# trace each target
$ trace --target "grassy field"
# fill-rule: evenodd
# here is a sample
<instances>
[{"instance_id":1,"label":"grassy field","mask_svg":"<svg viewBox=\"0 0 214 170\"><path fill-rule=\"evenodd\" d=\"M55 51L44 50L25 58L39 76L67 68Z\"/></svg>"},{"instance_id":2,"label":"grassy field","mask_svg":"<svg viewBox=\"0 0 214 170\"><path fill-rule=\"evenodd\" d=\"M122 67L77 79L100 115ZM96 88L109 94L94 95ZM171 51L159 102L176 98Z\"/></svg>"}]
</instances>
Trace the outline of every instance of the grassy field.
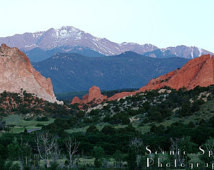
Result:
<instances>
[{"instance_id":1,"label":"grassy field","mask_svg":"<svg viewBox=\"0 0 214 170\"><path fill-rule=\"evenodd\" d=\"M89 126L84 126L86 127L77 128L73 128L65 130L66 132L71 134L74 133L80 132L85 133ZM100 123L96 125L96 126L98 130L102 130L102 128L106 125L108 125L108 123Z\"/></svg>"},{"instance_id":2,"label":"grassy field","mask_svg":"<svg viewBox=\"0 0 214 170\"><path fill-rule=\"evenodd\" d=\"M73 128L65 130L66 132L70 134L80 132L85 133L86 131L89 127L90 126L84 126L86 127L77 128ZM104 126L109 125L111 124L107 123L99 123L97 124L96 125L97 128L100 132L102 130ZM117 129L122 128L124 128L128 126L126 125L114 125L116 126L112 126Z\"/></svg>"},{"instance_id":3,"label":"grassy field","mask_svg":"<svg viewBox=\"0 0 214 170\"><path fill-rule=\"evenodd\" d=\"M25 129L30 130L36 130L41 129L41 127L49 124L54 122L54 118L49 118L49 120L47 121L38 121L34 118L33 120L29 120L29 121L24 120L24 115L20 115L14 114L3 118L4 121L6 121L6 125L8 125L11 127L9 132L13 133L17 133L24 132ZM171 125L172 123L177 122L181 122L187 124L192 121L193 122L195 122L201 119L208 120L213 116L214 116L214 100L210 100L201 106L200 110L194 114L185 118L181 118L174 115L173 115L167 119L159 123L160 122L155 122L156 127L157 126L162 125L166 127ZM150 122L143 124L143 125L138 122L133 122L132 125L143 134L149 132L151 127L151 123ZM71 128L66 130L66 132L71 134L72 133L81 132L85 133L89 125L84 127L78 128ZM111 125L108 123L101 122L96 124L96 126L100 131L103 127L107 125ZM128 125L113 125L114 128L123 128L127 126Z\"/></svg>"},{"instance_id":4,"label":"grassy field","mask_svg":"<svg viewBox=\"0 0 214 170\"><path fill-rule=\"evenodd\" d=\"M32 120L27 120L29 121L24 120L24 116L22 115L18 115L14 114L3 118L4 121L6 121L6 125L10 126L11 127L9 132L14 133L19 133L24 132L25 129L30 130L41 129L41 127L49 124L54 122L54 120L55 119L51 118L50 117L48 121L38 121L34 119Z\"/></svg>"}]
</instances>

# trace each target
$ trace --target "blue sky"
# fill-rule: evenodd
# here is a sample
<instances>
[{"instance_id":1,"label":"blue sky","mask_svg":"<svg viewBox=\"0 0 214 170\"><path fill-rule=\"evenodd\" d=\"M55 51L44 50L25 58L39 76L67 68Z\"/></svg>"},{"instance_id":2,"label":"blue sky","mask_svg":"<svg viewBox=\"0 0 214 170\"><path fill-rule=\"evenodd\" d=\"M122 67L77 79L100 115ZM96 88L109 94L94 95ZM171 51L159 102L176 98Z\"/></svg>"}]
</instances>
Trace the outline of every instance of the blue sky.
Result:
<instances>
[{"instance_id":1,"label":"blue sky","mask_svg":"<svg viewBox=\"0 0 214 170\"><path fill-rule=\"evenodd\" d=\"M214 16L214 0L7 0L1 2L0 9L1 22L0 37L12 35L17 33L32 32L46 30L53 27L58 29L62 26L73 26L90 33L98 37L105 38L119 43L124 42L136 42L141 44L150 43L162 47L173 46L182 44L192 46L197 46L214 52L214 24L213 20Z\"/></svg>"}]
</instances>

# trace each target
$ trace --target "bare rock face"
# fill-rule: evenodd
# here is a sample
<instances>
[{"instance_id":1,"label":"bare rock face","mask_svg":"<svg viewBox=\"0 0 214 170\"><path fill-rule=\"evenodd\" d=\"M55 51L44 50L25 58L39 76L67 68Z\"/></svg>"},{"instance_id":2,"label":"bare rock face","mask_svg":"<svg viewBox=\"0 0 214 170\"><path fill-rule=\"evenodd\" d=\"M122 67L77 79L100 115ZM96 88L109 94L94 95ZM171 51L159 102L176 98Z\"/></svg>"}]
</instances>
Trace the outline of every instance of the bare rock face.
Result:
<instances>
[{"instance_id":1,"label":"bare rock face","mask_svg":"<svg viewBox=\"0 0 214 170\"><path fill-rule=\"evenodd\" d=\"M153 79L145 86L134 92L126 92L118 93L108 99L109 101L114 100L137 94L138 93L147 91L152 90L164 88L166 86L177 90L181 88L185 88L189 90L194 88L197 86L206 87L211 85L214 84L214 56L210 55L204 55L202 56L191 60L180 69L178 69L174 71L168 73L155 79Z\"/></svg>"},{"instance_id":2,"label":"bare rock face","mask_svg":"<svg viewBox=\"0 0 214 170\"><path fill-rule=\"evenodd\" d=\"M81 103L81 99L80 101L79 97L75 96L72 100L72 103L71 104Z\"/></svg>"},{"instance_id":3,"label":"bare rock face","mask_svg":"<svg viewBox=\"0 0 214 170\"><path fill-rule=\"evenodd\" d=\"M79 104L90 104L88 103L98 104L102 103L105 100L107 100L107 96L103 96L101 93L100 88L96 86L93 86L89 89L89 93L84 96L83 97L81 101L78 97L74 97L72 101L72 104L78 103Z\"/></svg>"},{"instance_id":4,"label":"bare rock face","mask_svg":"<svg viewBox=\"0 0 214 170\"><path fill-rule=\"evenodd\" d=\"M160 78L153 79L144 87L140 88L138 92L143 92L147 90L159 89L164 87L165 86L172 87L170 88L176 89L185 88L189 90L194 88L197 86L206 87L210 85L214 84L214 56L210 55L204 55L200 57L192 60L191 60L180 69L178 69L165 75L158 77Z\"/></svg>"},{"instance_id":5,"label":"bare rock face","mask_svg":"<svg viewBox=\"0 0 214 170\"><path fill-rule=\"evenodd\" d=\"M131 96L136 94L136 92L120 92L122 93L117 93L109 98L108 97L108 101L111 101L124 98L128 96Z\"/></svg>"},{"instance_id":6,"label":"bare rock face","mask_svg":"<svg viewBox=\"0 0 214 170\"><path fill-rule=\"evenodd\" d=\"M102 100L107 99L107 96L103 96L101 93L100 88L96 86L93 86L89 89L89 93L87 101L88 100L87 102L90 102L94 100L98 102L100 101L104 101Z\"/></svg>"},{"instance_id":7,"label":"bare rock face","mask_svg":"<svg viewBox=\"0 0 214 170\"><path fill-rule=\"evenodd\" d=\"M11 48L7 46L3 43L0 48L0 93L4 91L19 93L21 92L21 89L26 91L26 92L34 94L38 97L53 103L54 102L58 102L53 91L53 87L50 78L47 79L34 69L29 60L27 56L17 48Z\"/></svg>"}]
</instances>

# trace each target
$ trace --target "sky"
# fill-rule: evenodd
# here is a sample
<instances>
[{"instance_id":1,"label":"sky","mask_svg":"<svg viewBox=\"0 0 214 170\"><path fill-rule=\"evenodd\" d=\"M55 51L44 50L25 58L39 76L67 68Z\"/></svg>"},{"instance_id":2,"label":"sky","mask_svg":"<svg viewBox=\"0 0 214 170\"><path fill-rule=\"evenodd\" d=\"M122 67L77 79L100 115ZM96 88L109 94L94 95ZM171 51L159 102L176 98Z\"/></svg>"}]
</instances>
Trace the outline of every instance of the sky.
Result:
<instances>
[{"instance_id":1,"label":"sky","mask_svg":"<svg viewBox=\"0 0 214 170\"><path fill-rule=\"evenodd\" d=\"M0 37L10 36L18 33L44 31L50 28L59 28L63 26L73 26L100 38L106 38L117 43L128 42L134 42L142 44L149 43L162 48L179 45L197 46L214 52L214 21L214 0L6 0L1 2L0 9Z\"/></svg>"}]
</instances>

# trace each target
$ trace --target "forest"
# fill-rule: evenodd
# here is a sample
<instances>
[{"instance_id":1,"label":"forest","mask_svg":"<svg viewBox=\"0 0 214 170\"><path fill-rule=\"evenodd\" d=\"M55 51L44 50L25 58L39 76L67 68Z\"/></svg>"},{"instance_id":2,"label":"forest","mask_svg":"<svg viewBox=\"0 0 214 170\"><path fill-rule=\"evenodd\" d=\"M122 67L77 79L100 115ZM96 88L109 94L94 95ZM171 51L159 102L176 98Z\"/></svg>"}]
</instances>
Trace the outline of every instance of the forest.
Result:
<instances>
[{"instance_id":1,"label":"forest","mask_svg":"<svg viewBox=\"0 0 214 170\"><path fill-rule=\"evenodd\" d=\"M1 116L0 127L1 131L0 136L0 166L3 170L11 169L15 170L24 169L109 169L129 169L133 170L138 169L204 169L202 168L211 169L214 161L214 96L214 86L207 87L197 87L192 90L181 89L177 91L166 87L164 89L145 92L116 101L109 102L98 105L95 104L89 108L86 104L81 111L77 104L73 105L66 103L63 105L52 104L41 100L30 94L23 92L22 97L18 94L5 92L0 95Z\"/></svg>"}]
</instances>

